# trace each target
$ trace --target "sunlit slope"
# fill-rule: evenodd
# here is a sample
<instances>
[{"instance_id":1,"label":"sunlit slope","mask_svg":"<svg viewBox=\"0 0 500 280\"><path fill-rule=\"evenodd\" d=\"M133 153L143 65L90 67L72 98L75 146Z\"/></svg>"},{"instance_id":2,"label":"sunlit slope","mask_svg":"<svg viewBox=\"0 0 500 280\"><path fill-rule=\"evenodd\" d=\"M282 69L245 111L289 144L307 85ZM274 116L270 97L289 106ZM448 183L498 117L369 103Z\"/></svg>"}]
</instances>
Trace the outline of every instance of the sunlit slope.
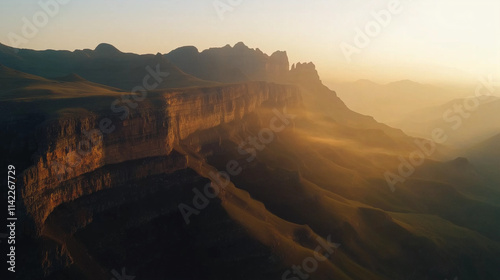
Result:
<instances>
[{"instance_id":1,"label":"sunlit slope","mask_svg":"<svg viewBox=\"0 0 500 280\"><path fill-rule=\"evenodd\" d=\"M119 89L91 82L84 79L75 74L71 74L66 76L54 79L48 79L22 72L0 65L0 100L6 101L9 100L25 100L23 101L35 100L69 98L84 97L102 95L113 95L120 91Z\"/></svg>"},{"instance_id":2,"label":"sunlit slope","mask_svg":"<svg viewBox=\"0 0 500 280\"><path fill-rule=\"evenodd\" d=\"M235 187L247 191L253 199L262 202L267 211L286 221L309 226L312 231L324 238L329 235L341 245L339 257L331 262L354 279L372 279L361 276L368 271L386 279L412 277L416 279L443 279L461 275L483 280L499 273L495 256L499 254L500 227L496 219L500 214L500 206L491 198L499 194L490 189L489 181L474 171L474 167L461 164L462 160L445 163L429 160L392 191L384 178L385 171L395 171L401 163L400 157L408 157L417 147L414 139L396 130L347 109L334 93L321 85L318 79L303 73L314 73L314 67L298 65L296 84L302 89L304 104L303 110L294 111L296 115L292 127L276 135L273 141L261 148L255 147L256 159L249 161L251 155L242 152L240 145L266 128L273 115L270 109L259 111L239 122L221 127L214 131L200 131L186 139L186 144L198 146L199 154L218 170L225 170L229 161L236 160L243 168L242 174L230 178ZM265 243L269 224L250 222L253 211L248 207L226 208L232 216L252 230L255 237ZM274 224L275 231L283 231L283 225ZM300 256L299 251L288 251L289 256ZM275 252L283 250L276 246ZM346 264L353 261L355 266Z\"/></svg>"},{"instance_id":3,"label":"sunlit slope","mask_svg":"<svg viewBox=\"0 0 500 280\"><path fill-rule=\"evenodd\" d=\"M207 157L208 163L223 171L229 161L236 160L243 166L243 173L231 179L235 186L249 192L252 198L262 202L270 212L287 221L307 225L315 232L324 237L330 234L342 245L339 250L359 266L386 279L410 277L417 279L443 279L461 275L478 279L486 279L499 273L496 256L499 252L500 227L496 219L500 213L500 209L495 202L500 196L490 188L490 182L467 163L464 167L461 160L445 163L428 160L392 192L384 177L385 171L395 171L401 163L400 157L408 157L417 147L413 139L396 130L347 109L334 93L321 85L314 75L314 67L298 65L296 82L302 89L305 110L297 113L293 127L277 135L274 141L260 150L256 148L257 159L248 163L248 156L238 150L238 146L265 126L273 114L264 111L249 119L242 132L230 127L221 127L219 131L206 134L201 132L190 141L196 144L198 138L209 139L215 135L228 135L229 139L215 137L214 142L202 146L199 152ZM340 266L346 274L361 279L360 268ZM469 239L466 244L461 239L465 237ZM334 261L342 262L340 258Z\"/></svg>"},{"instance_id":4,"label":"sunlit slope","mask_svg":"<svg viewBox=\"0 0 500 280\"><path fill-rule=\"evenodd\" d=\"M371 131L343 126L331 121L314 121L305 114L297 117L292 128L278 134L275 140L257 153L257 159L247 163L248 155L242 155L238 150L238 145L247 138L258 133L272 116L271 112L263 112L246 120L242 132L237 129L242 125L221 127L217 132L200 132L186 141L193 143L203 141L200 152L207 157L208 163L220 170L225 170L227 161L236 160L243 166L242 174L230 178L236 187L248 191L252 198L263 203L268 211L287 221L307 225L316 233L324 237L331 235L334 241L343 244L338 249L341 253L333 262L354 279L364 279L358 272L366 270L377 273L384 279L400 278L412 274L419 279L426 277L437 279L457 275L462 268L456 264L466 262L469 267L464 274L484 279L498 272L494 256L499 253L498 238L500 231L495 220L500 213L500 208L484 201L479 201L460 191L460 186L440 182L440 176L450 176L438 168L435 174L424 176L418 173L404 184L399 185L393 194L384 179L384 171L398 165L397 155L406 153L404 145L399 150L385 144L390 139L386 134L372 135L369 140L362 135ZM234 216L244 224L247 220L242 209ZM251 224L256 232L264 231L269 225ZM453 233L458 229L471 241L466 244L461 241L462 235ZM359 267L345 266L344 253L346 258L356 263ZM213 143L210 139L215 135L228 135L229 139L219 138ZM445 163L435 163L439 167L447 168ZM421 226L421 220L429 220ZM471 252L477 252L464 259ZM423 235L422 226L427 231ZM477 253L485 255L473 257ZM260 235L256 233L256 238L261 239Z\"/></svg>"}]
</instances>

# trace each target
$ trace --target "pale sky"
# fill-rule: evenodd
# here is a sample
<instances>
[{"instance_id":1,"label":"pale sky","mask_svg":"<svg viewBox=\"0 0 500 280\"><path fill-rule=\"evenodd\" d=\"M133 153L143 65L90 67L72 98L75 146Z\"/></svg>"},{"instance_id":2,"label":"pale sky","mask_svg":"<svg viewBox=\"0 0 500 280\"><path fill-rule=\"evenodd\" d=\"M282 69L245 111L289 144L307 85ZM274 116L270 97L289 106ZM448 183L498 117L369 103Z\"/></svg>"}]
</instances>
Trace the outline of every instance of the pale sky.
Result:
<instances>
[{"instance_id":1,"label":"pale sky","mask_svg":"<svg viewBox=\"0 0 500 280\"><path fill-rule=\"evenodd\" d=\"M478 76L494 74L500 79L500 0L395 0L400 5L388 12L391 18L383 26L374 22L374 14L387 9L394 0L223 0L219 1L209 0L67 0L68 4L60 4L59 11L48 17L47 24L41 27L31 39L23 36L24 17L33 23L33 16L43 10L38 0L0 0L0 42L12 46L9 35L14 33L26 39L19 47L34 49L61 49L70 50L96 47L100 42L107 42L126 52L145 53L166 53L180 46L193 45L202 50L211 47L218 47L243 41L249 47L258 48L269 54L277 50L287 50L291 63L312 61L316 64L322 78L326 83L363 79L368 79L382 83L405 79L425 82L442 80L459 83L466 81L474 82ZM358 29L372 31L368 43L359 48L354 42ZM348 61L341 48L342 43L358 48ZM214 7L214 3L225 3L233 9L220 14ZM42 4L57 0L41 0Z\"/></svg>"}]
</instances>

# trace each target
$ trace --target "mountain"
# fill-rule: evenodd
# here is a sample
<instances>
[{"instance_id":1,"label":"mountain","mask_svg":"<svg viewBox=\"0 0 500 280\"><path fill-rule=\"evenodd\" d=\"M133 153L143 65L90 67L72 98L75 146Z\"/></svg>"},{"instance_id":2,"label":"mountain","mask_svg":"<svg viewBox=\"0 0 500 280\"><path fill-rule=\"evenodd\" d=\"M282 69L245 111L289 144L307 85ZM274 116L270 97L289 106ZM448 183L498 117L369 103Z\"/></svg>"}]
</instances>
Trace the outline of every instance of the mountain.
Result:
<instances>
[{"instance_id":1,"label":"mountain","mask_svg":"<svg viewBox=\"0 0 500 280\"><path fill-rule=\"evenodd\" d=\"M499 173L500 169L500 133L467 149L465 154L469 158L478 166L479 166L484 170L491 176L497 179L500 184L500 177Z\"/></svg>"},{"instance_id":2,"label":"mountain","mask_svg":"<svg viewBox=\"0 0 500 280\"><path fill-rule=\"evenodd\" d=\"M332 91L323 85L314 63L296 63L290 68L286 52L278 51L269 56L258 49L252 49L240 42L233 46L227 45L221 48L212 48L199 52L196 48L191 46L178 48L165 55L171 61L185 72L206 80L232 83L236 82L263 81L298 85L301 89L305 104L311 108L320 112L328 112L328 117L336 122L365 129L378 129L391 136L405 138L404 134L398 130L377 122L371 117L362 115L347 108L343 101Z\"/></svg>"},{"instance_id":3,"label":"mountain","mask_svg":"<svg viewBox=\"0 0 500 280\"><path fill-rule=\"evenodd\" d=\"M200 52L194 47L182 47L172 51L165 55L168 60L172 62L185 72L205 80L229 83L239 82L251 80L283 82L287 80L287 76L289 69L289 62L286 52L278 51L269 56L258 49L252 49L247 47L244 43L240 42L231 47L229 44L221 48L211 48Z\"/></svg>"},{"instance_id":4,"label":"mountain","mask_svg":"<svg viewBox=\"0 0 500 280\"><path fill-rule=\"evenodd\" d=\"M88 49L71 51L57 51L53 50L39 51L21 49L16 53L12 48L0 44L0 62L6 66L24 72L48 78L53 78L76 74L90 81L101 84L129 91L138 86L142 86L146 76L153 72L163 75L156 86L156 81L148 81L157 88L170 88L192 86L215 85L216 83L201 80L185 73L159 54L155 55L140 55L122 52L111 45L102 43L93 50Z\"/></svg>"},{"instance_id":5,"label":"mountain","mask_svg":"<svg viewBox=\"0 0 500 280\"><path fill-rule=\"evenodd\" d=\"M500 98L496 97L478 98L473 97L469 98L455 99L440 105L427 108L413 112L399 122L393 124L411 135L429 138L435 128L441 128L446 132L447 138L446 145L458 147L469 147L485 140L499 133L500 129L498 125L500 121L500 117L498 113L500 109Z\"/></svg>"},{"instance_id":6,"label":"mountain","mask_svg":"<svg viewBox=\"0 0 500 280\"><path fill-rule=\"evenodd\" d=\"M346 102L347 106L355 111L372 116L379 121L393 125L397 125L400 120L407 117L409 113L425 108L442 104L458 96L465 96L470 93L467 88L458 88L447 86L436 86L423 84L408 80L399 81L382 85L368 80L360 80L352 83L340 83L336 85L336 90L340 97Z\"/></svg>"},{"instance_id":7,"label":"mountain","mask_svg":"<svg viewBox=\"0 0 500 280\"><path fill-rule=\"evenodd\" d=\"M18 211L18 266L26 268L16 274L18 279L111 279L124 274L141 279L206 279L387 279L449 279L458 275L461 279L492 279L500 274L500 223L500 194L493 181L482 173L474 163L464 158L443 162L436 159L436 146L348 109L335 92L324 86L313 63L297 63L285 72L287 82L253 80L246 66L260 64L260 60L239 66L247 81L196 86L201 77L195 77L191 86L185 75L173 75L185 83L183 88L158 88L136 95L102 85L74 71L49 79L2 67L0 79L11 85L0 93L10 97L0 100L0 126L5 136L0 139L3 166L14 165L17 171ZM119 73L131 73L130 64L119 61L143 60L144 56L125 54L105 45L89 53L96 62L100 53L122 68ZM52 57L60 57L62 68L91 69L69 63L74 52L55 52ZM23 56L24 64L35 65L46 53L23 50L34 57ZM100 73L119 82L120 76L105 66ZM389 185L387 175L391 171L398 184ZM152 55L153 60L169 63L167 58ZM38 94L49 86L50 94Z\"/></svg>"}]
</instances>

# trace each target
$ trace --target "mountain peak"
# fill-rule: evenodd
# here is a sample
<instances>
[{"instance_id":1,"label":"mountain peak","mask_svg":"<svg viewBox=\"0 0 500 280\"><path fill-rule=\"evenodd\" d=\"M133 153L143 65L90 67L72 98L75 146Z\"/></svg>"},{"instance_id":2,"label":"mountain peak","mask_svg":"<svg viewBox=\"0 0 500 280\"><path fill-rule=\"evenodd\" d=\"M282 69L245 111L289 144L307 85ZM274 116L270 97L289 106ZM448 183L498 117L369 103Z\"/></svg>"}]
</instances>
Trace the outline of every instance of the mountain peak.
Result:
<instances>
[{"instance_id":1,"label":"mountain peak","mask_svg":"<svg viewBox=\"0 0 500 280\"><path fill-rule=\"evenodd\" d=\"M173 50L167 54L165 55L195 55L199 54L199 49L194 46L184 46Z\"/></svg>"},{"instance_id":2,"label":"mountain peak","mask_svg":"<svg viewBox=\"0 0 500 280\"><path fill-rule=\"evenodd\" d=\"M121 53L117 48L110 44L105 43L101 43L95 48L94 52L99 53L97 54L110 55L117 54Z\"/></svg>"},{"instance_id":3,"label":"mountain peak","mask_svg":"<svg viewBox=\"0 0 500 280\"><path fill-rule=\"evenodd\" d=\"M270 58L279 59L286 59L288 62L288 58L287 53L286 51L275 51L270 57Z\"/></svg>"},{"instance_id":4,"label":"mountain peak","mask_svg":"<svg viewBox=\"0 0 500 280\"><path fill-rule=\"evenodd\" d=\"M306 73L309 75L318 76L318 80L319 78L319 76L317 72L315 64L311 62L306 63L302 63L298 62L300 63L293 64L291 68L291 71L294 72Z\"/></svg>"},{"instance_id":5,"label":"mountain peak","mask_svg":"<svg viewBox=\"0 0 500 280\"><path fill-rule=\"evenodd\" d=\"M233 48L238 49L248 49L248 45L247 47L243 42L239 42L235 44Z\"/></svg>"},{"instance_id":6,"label":"mountain peak","mask_svg":"<svg viewBox=\"0 0 500 280\"><path fill-rule=\"evenodd\" d=\"M321 82L318 72L317 72L315 64L311 62L305 63L300 63L300 62L293 65L290 71L290 77L295 80L300 82L301 83L306 83L319 85Z\"/></svg>"},{"instance_id":7,"label":"mountain peak","mask_svg":"<svg viewBox=\"0 0 500 280\"><path fill-rule=\"evenodd\" d=\"M316 67L314 63L312 62L304 63L300 63L300 62L296 64L295 63L295 68L298 69L303 69L312 70L316 71Z\"/></svg>"}]
</instances>

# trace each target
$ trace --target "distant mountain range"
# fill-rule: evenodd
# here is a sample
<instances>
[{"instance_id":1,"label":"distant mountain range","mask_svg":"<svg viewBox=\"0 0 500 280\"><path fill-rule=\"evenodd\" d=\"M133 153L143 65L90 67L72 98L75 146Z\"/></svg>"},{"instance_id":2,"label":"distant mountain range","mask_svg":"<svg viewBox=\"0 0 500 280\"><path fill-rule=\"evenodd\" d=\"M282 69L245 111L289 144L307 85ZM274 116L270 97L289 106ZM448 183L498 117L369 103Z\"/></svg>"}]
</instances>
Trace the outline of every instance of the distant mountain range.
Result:
<instances>
[{"instance_id":1,"label":"distant mountain range","mask_svg":"<svg viewBox=\"0 0 500 280\"><path fill-rule=\"evenodd\" d=\"M392 124L397 122L406 117L413 112L427 107L440 105L458 96L465 96L474 91L462 88L442 87L431 85L423 84L408 80L404 80L382 85L368 80L360 80L350 83L341 83L336 86L337 92L350 108L358 112L373 116L378 120L382 122Z\"/></svg>"},{"instance_id":2,"label":"distant mountain range","mask_svg":"<svg viewBox=\"0 0 500 280\"><path fill-rule=\"evenodd\" d=\"M360 80L356 82L340 84L336 88L339 96L346 102L347 106L355 111L369 115L382 122L401 129L409 135L431 139L434 129L444 129L448 137L445 145L453 147L466 147L480 142L500 132L500 128L497 124L500 120L500 115L496 113L500 108L500 103L496 97L485 99L473 98L476 88L426 85L407 80L381 85L368 80ZM478 106L469 112L468 108L475 105L476 100Z\"/></svg>"},{"instance_id":3,"label":"distant mountain range","mask_svg":"<svg viewBox=\"0 0 500 280\"><path fill-rule=\"evenodd\" d=\"M412 135L429 138L431 137L433 129L440 128L445 130L448 138L445 144L448 145L462 148L467 147L486 140L500 132L500 113L500 98L492 96L485 99L474 98L474 97L469 98L455 99L446 103L416 111L409 114L401 120L392 124L401 128L406 132Z\"/></svg>"},{"instance_id":4,"label":"distant mountain range","mask_svg":"<svg viewBox=\"0 0 500 280\"><path fill-rule=\"evenodd\" d=\"M101 44L93 50L87 49L70 52L49 50L43 51L38 51L22 49L17 52L12 48L0 44L0 61L3 65L17 70L47 78L58 78L72 74L76 74L90 81L130 91L137 85L142 85L145 71L148 66L155 72L157 66L161 68L163 73L170 73L157 88L170 88L190 86L204 86L217 84L212 82L202 80L185 73L166 59L161 54L153 55L140 55L121 52L113 46L106 44Z\"/></svg>"}]
</instances>

